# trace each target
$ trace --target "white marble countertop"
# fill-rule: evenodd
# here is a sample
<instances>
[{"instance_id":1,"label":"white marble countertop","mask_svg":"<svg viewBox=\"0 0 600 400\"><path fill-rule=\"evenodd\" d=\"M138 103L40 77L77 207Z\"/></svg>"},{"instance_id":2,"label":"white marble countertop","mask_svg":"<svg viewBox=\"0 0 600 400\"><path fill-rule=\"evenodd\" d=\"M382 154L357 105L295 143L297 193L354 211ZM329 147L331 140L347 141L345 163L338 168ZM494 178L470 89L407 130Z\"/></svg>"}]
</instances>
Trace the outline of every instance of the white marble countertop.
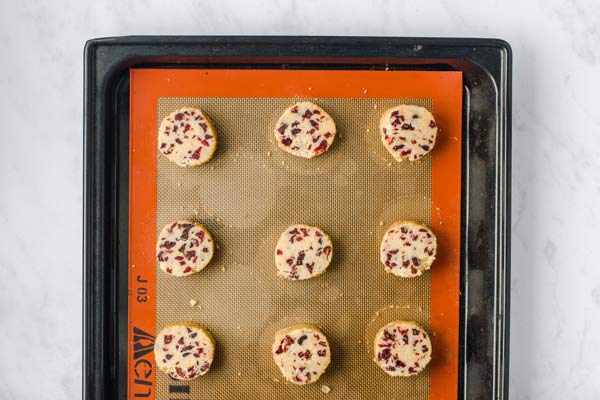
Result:
<instances>
[{"instance_id":1,"label":"white marble countertop","mask_svg":"<svg viewBox=\"0 0 600 400\"><path fill-rule=\"evenodd\" d=\"M82 51L86 38L134 34L277 34L499 37L508 41L514 50L513 152L512 293L510 394L512 399L600 399L600 217L600 111L600 2L596 0L501 0L413 2L387 0L330 2L319 0L291 1L227 0L162 2L149 0L103 1L26 1L0 2L0 113L3 129L0 139L0 250L0 399L73 399L81 396L82 201Z\"/></svg>"}]
</instances>

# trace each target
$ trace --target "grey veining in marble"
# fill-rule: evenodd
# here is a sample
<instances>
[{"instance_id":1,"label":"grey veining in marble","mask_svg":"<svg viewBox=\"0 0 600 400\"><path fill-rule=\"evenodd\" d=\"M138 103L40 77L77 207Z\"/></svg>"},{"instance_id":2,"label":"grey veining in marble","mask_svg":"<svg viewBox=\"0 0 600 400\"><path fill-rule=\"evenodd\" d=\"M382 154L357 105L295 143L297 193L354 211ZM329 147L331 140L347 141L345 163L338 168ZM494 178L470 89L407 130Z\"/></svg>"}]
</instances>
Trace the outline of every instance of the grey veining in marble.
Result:
<instances>
[{"instance_id":1,"label":"grey veining in marble","mask_svg":"<svg viewBox=\"0 0 600 400\"><path fill-rule=\"evenodd\" d=\"M1 1L0 6L0 150L0 399L71 399L81 397L81 368L82 78L82 51L86 38L133 34L298 34L501 37L511 42L514 52L514 73L512 314L510 391L512 399L599 399L600 395L600 111L600 1L592 0L449 1L416 2L385 0L305 1L246 0L163 1L141 0L83 1Z\"/></svg>"}]
</instances>

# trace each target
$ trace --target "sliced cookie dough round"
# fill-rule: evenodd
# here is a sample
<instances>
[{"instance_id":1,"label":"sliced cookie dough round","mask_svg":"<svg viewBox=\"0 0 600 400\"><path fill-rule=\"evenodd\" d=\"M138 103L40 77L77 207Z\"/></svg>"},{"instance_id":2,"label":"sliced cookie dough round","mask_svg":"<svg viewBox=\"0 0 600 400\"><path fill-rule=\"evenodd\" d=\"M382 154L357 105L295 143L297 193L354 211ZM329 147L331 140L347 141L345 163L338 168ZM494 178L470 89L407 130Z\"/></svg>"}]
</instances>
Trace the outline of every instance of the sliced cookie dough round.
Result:
<instances>
[{"instance_id":1,"label":"sliced cookie dough round","mask_svg":"<svg viewBox=\"0 0 600 400\"><path fill-rule=\"evenodd\" d=\"M301 224L289 226L281 235L276 246L275 262L277 269L277 275L283 278L294 280L302 280L315 277L325 272L330 263L333 253L333 245L330 237L319 228Z\"/></svg>"},{"instance_id":2,"label":"sliced cookie dough round","mask_svg":"<svg viewBox=\"0 0 600 400\"><path fill-rule=\"evenodd\" d=\"M287 109L279 119L275 127L275 138L279 147L285 151L293 155L309 159L324 153L330 148L334 140L336 133L336 128L335 123L331 116L325 112L322 108L311 102L298 102Z\"/></svg>"},{"instance_id":3,"label":"sliced cookie dough round","mask_svg":"<svg viewBox=\"0 0 600 400\"><path fill-rule=\"evenodd\" d=\"M178 277L190 275L200 271L206 267L212 258L214 253L214 241L209 231L202 225L186 220L179 220L172 223L165 225L159 235L156 248L158 266L165 272Z\"/></svg>"},{"instance_id":4,"label":"sliced cookie dough round","mask_svg":"<svg viewBox=\"0 0 600 400\"><path fill-rule=\"evenodd\" d=\"M380 131L383 144L396 161L401 161L405 159L412 161L420 159L430 152L435 146L438 128L433 115L425 108L413 105L400 105L389 109L384 113L380 121Z\"/></svg>"},{"instance_id":5,"label":"sliced cookie dough round","mask_svg":"<svg viewBox=\"0 0 600 400\"><path fill-rule=\"evenodd\" d=\"M171 161L180 166L196 166L207 162L212 158L217 146L217 140L216 131L213 125L207 116L199 109L186 107L176 110L165 118L161 124L158 133L158 149L163 154Z\"/></svg>"},{"instance_id":6,"label":"sliced cookie dough round","mask_svg":"<svg viewBox=\"0 0 600 400\"><path fill-rule=\"evenodd\" d=\"M436 258L437 244L436 236L427 226L408 221L401 221L395 223L389 227L383 238L380 249L380 257L381 261L384 265L385 271L400 277L415 277L421 275L424 271L429 269Z\"/></svg>"},{"instance_id":7,"label":"sliced cookie dough round","mask_svg":"<svg viewBox=\"0 0 600 400\"><path fill-rule=\"evenodd\" d=\"M272 348L274 361L281 371L284 377L289 381L295 384L302 385L316 382L325 371L330 362L330 347L326 337L318 327L311 325L297 325L280 330L276 333Z\"/></svg>"},{"instance_id":8,"label":"sliced cookie dough round","mask_svg":"<svg viewBox=\"0 0 600 400\"><path fill-rule=\"evenodd\" d=\"M176 323L165 326L156 337L154 348L155 358L158 369L175 379L184 380L190 380L205 374L210 368L214 358L215 346L215 342L209 331L199 324L185 322L187 323Z\"/></svg>"},{"instance_id":9,"label":"sliced cookie dough round","mask_svg":"<svg viewBox=\"0 0 600 400\"><path fill-rule=\"evenodd\" d=\"M429 336L423 328L414 322L398 320L400 321L394 321L382 327L376 335L374 342L374 362L387 373L392 376L407 376L416 375L426 367L431 359L432 346Z\"/></svg>"}]
</instances>

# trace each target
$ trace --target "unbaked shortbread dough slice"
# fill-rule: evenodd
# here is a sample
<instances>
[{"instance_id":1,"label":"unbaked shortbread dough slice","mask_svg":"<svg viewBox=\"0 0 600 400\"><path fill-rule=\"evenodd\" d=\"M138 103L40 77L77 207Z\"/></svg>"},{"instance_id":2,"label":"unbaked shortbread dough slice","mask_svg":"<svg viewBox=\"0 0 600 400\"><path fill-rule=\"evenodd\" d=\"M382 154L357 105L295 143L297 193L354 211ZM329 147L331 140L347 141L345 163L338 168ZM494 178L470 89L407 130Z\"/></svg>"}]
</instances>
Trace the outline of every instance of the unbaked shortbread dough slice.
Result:
<instances>
[{"instance_id":1,"label":"unbaked shortbread dough slice","mask_svg":"<svg viewBox=\"0 0 600 400\"><path fill-rule=\"evenodd\" d=\"M380 249L380 255L381 261L384 265L385 271L401 277L415 277L420 275L426 270L430 268L435 259L437 248L437 242L436 237L430 229L423 225L408 221L401 221L395 223L388 229L383 238Z\"/></svg>"},{"instance_id":2,"label":"unbaked shortbread dough slice","mask_svg":"<svg viewBox=\"0 0 600 400\"><path fill-rule=\"evenodd\" d=\"M181 380L190 380L205 374L210 368L214 357L215 347L215 343L213 338L209 331L199 324L198 323L177 323L168 325L161 330L156 337L154 349L156 364L159 369L173 378Z\"/></svg>"},{"instance_id":3,"label":"unbaked shortbread dough slice","mask_svg":"<svg viewBox=\"0 0 600 400\"><path fill-rule=\"evenodd\" d=\"M374 343L374 362L388 374L392 376L409 376L417 374L425 368L431 359L432 348L429 336L423 328L414 322L404 321L393 321L380 329L375 338Z\"/></svg>"},{"instance_id":4,"label":"unbaked shortbread dough slice","mask_svg":"<svg viewBox=\"0 0 600 400\"><path fill-rule=\"evenodd\" d=\"M276 247L275 261L277 268L277 275L284 278L292 280L300 280L312 278L324 273L329 264L332 257L333 249L332 242L329 236L319 228L301 224L289 226L281 235Z\"/></svg>"},{"instance_id":5,"label":"unbaked shortbread dough slice","mask_svg":"<svg viewBox=\"0 0 600 400\"><path fill-rule=\"evenodd\" d=\"M389 109L384 113L380 121L380 131L383 144L396 161L401 161L405 159L412 161L418 160L423 157L432 150L435 145L438 129L433 115L425 108L413 105L401 105Z\"/></svg>"},{"instance_id":6,"label":"unbaked shortbread dough slice","mask_svg":"<svg viewBox=\"0 0 600 400\"><path fill-rule=\"evenodd\" d=\"M193 108L182 108L173 112L162 121L158 133L158 150L170 160L180 166L194 166L202 164L210 160L214 153L217 146L217 139L216 132L212 124L208 118L201 110Z\"/></svg>"},{"instance_id":7,"label":"unbaked shortbread dough slice","mask_svg":"<svg viewBox=\"0 0 600 400\"><path fill-rule=\"evenodd\" d=\"M214 253L214 241L209 231L202 225L186 220L178 220L165 226L160 233L156 247L158 265L164 271L175 276L186 276L200 271L206 267L212 258Z\"/></svg>"},{"instance_id":8,"label":"unbaked shortbread dough slice","mask_svg":"<svg viewBox=\"0 0 600 400\"><path fill-rule=\"evenodd\" d=\"M334 120L321 108L315 104L310 102L298 102L287 109L279 119L275 127L275 137L279 147L291 154L310 159L323 153L329 149L333 142L336 134L336 128Z\"/></svg>"},{"instance_id":9,"label":"unbaked shortbread dough slice","mask_svg":"<svg viewBox=\"0 0 600 400\"><path fill-rule=\"evenodd\" d=\"M316 326L310 325L298 325L281 330L276 333L272 349L274 361L280 369L284 377L292 383L300 385L312 383L318 380L325 371L330 362L330 348L326 336Z\"/></svg>"}]
</instances>

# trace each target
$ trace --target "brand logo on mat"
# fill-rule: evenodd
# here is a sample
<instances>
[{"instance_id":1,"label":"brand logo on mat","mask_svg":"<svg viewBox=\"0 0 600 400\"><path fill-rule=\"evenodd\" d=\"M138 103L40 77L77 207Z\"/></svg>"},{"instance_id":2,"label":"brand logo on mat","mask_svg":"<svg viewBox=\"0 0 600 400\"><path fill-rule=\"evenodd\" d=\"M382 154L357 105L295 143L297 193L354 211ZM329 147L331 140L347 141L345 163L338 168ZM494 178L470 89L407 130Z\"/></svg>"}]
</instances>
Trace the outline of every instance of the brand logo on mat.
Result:
<instances>
[{"instance_id":1,"label":"brand logo on mat","mask_svg":"<svg viewBox=\"0 0 600 400\"><path fill-rule=\"evenodd\" d=\"M132 390L135 398L149 398L152 394L152 380L150 378L154 372L154 368L151 357L145 357L153 351L155 339L155 337L136 327L133 327L133 381Z\"/></svg>"}]
</instances>

